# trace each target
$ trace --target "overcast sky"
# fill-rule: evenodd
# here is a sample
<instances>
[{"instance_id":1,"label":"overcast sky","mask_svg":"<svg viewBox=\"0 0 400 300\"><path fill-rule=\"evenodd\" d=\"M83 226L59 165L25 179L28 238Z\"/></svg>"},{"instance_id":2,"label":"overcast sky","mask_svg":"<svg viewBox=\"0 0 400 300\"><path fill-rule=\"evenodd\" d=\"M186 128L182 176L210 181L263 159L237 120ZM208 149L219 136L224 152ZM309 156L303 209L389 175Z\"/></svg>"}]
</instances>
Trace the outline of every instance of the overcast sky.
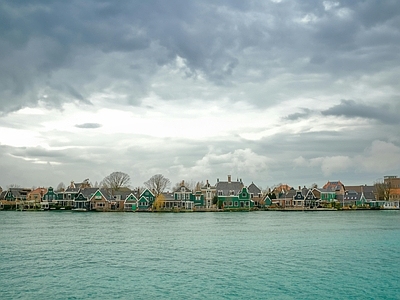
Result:
<instances>
[{"instance_id":1,"label":"overcast sky","mask_svg":"<svg viewBox=\"0 0 400 300\"><path fill-rule=\"evenodd\" d=\"M316 183L320 186L330 180L340 180L346 185L372 184L385 175L400 175L400 1L303 1L182 0L116 1L0 1L0 186L4 188L11 184L23 186L56 186L60 183L80 182L87 178L94 184L115 170L130 174L132 187L140 186L154 174L160 173L171 180L172 186L179 181L211 181L242 178L246 186L252 182L263 188L285 183L295 187Z\"/></svg>"}]
</instances>

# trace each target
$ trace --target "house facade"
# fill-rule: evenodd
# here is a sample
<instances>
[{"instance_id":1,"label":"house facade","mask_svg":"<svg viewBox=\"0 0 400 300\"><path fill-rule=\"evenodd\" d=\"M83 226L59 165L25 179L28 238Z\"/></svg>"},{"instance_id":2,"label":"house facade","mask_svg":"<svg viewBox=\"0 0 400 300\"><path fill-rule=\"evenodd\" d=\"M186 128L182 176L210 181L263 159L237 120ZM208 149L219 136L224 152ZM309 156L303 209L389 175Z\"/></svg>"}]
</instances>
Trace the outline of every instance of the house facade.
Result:
<instances>
[{"instance_id":1,"label":"house facade","mask_svg":"<svg viewBox=\"0 0 400 300\"><path fill-rule=\"evenodd\" d=\"M224 209L249 209L254 207L254 202L252 199L247 187L242 187L242 188L238 194L234 195L228 195L218 196L218 198L219 206Z\"/></svg>"}]
</instances>

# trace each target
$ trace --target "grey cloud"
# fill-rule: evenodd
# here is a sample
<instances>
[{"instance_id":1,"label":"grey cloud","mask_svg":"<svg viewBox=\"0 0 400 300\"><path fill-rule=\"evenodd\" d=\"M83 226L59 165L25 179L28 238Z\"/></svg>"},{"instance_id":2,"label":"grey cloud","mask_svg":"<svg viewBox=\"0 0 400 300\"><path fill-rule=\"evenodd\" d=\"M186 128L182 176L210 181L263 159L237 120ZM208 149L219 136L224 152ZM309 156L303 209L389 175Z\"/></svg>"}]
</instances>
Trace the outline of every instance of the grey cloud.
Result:
<instances>
[{"instance_id":1,"label":"grey cloud","mask_svg":"<svg viewBox=\"0 0 400 300\"><path fill-rule=\"evenodd\" d=\"M341 116L349 118L357 117L375 120L379 121L385 124L400 124L400 119L397 114L394 113L387 108L383 107L369 106L361 103L357 103L353 100L341 100L341 103L321 112L324 115Z\"/></svg>"},{"instance_id":2,"label":"grey cloud","mask_svg":"<svg viewBox=\"0 0 400 300\"><path fill-rule=\"evenodd\" d=\"M2 55L0 62L0 98L3 104L1 111L16 110L27 105L35 105L39 99L58 107L63 103L77 100L84 101L95 93L112 89L128 94L127 104L137 105L151 89L152 78L159 70L179 56L185 59L189 70L185 72L189 78L195 78L199 72L203 73L211 86L226 86L239 87L241 83L265 82L281 74L328 74L333 78L347 74L362 74L366 72L379 72L399 63L399 53L393 50L399 46L399 34L398 17L400 4L396 2L377 2L345 1L328 11L324 10L323 5L305 1L280 3L249 1L197 2L176 0L147 2L133 1L108 1L62 2L30 1L28 5L18 2L3 2L0 7L0 48ZM350 19L342 20L335 14L335 10L348 8L353 13ZM311 13L318 18L315 24L299 24L298 20ZM293 89L301 92L316 86L304 85L299 89L295 82L279 88ZM257 70L262 76L256 79L245 75L248 69ZM273 100L264 101L254 97L247 100L260 105L265 105ZM58 89L54 87L63 82L71 88ZM48 98L40 98L41 91L47 91ZM309 58L310 63L296 63ZM270 98L275 99L279 92Z\"/></svg>"},{"instance_id":3,"label":"grey cloud","mask_svg":"<svg viewBox=\"0 0 400 300\"><path fill-rule=\"evenodd\" d=\"M75 127L80 128L89 129L93 129L100 128L102 125L98 123L84 123L82 124L76 124Z\"/></svg>"},{"instance_id":4,"label":"grey cloud","mask_svg":"<svg viewBox=\"0 0 400 300\"><path fill-rule=\"evenodd\" d=\"M62 152L63 151L52 150L48 150L44 148L40 147L9 147L10 153L15 156L20 157L36 159L48 159L61 158L65 156Z\"/></svg>"},{"instance_id":5,"label":"grey cloud","mask_svg":"<svg viewBox=\"0 0 400 300\"><path fill-rule=\"evenodd\" d=\"M302 108L302 111L304 112L301 112L290 114L284 118L285 120L294 121L296 120L305 118L311 115L312 112L313 111L307 108Z\"/></svg>"}]
</instances>

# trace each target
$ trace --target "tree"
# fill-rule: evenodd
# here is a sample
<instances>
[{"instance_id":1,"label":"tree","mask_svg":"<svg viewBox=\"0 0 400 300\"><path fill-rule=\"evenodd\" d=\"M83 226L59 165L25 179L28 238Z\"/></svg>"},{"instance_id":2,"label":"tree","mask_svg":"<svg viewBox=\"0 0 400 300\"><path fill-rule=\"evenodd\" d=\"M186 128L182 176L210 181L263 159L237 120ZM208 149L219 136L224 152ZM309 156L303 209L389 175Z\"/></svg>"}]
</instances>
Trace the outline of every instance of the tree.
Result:
<instances>
[{"instance_id":1,"label":"tree","mask_svg":"<svg viewBox=\"0 0 400 300\"><path fill-rule=\"evenodd\" d=\"M130 181L130 177L128 174L121 172L114 172L104 178L100 185L103 187L108 189L112 191L116 191L120 189L129 185Z\"/></svg>"},{"instance_id":2,"label":"tree","mask_svg":"<svg viewBox=\"0 0 400 300\"><path fill-rule=\"evenodd\" d=\"M156 210L160 210L164 207L165 199L164 195L161 194L157 196L153 204L153 208Z\"/></svg>"},{"instance_id":3,"label":"tree","mask_svg":"<svg viewBox=\"0 0 400 300\"><path fill-rule=\"evenodd\" d=\"M377 200L384 200L388 201L390 199L391 189L391 183L390 181L384 182L386 181L376 181L374 185L375 187L377 196Z\"/></svg>"},{"instance_id":4,"label":"tree","mask_svg":"<svg viewBox=\"0 0 400 300\"><path fill-rule=\"evenodd\" d=\"M6 187L8 188L20 188L20 185L16 184L11 184Z\"/></svg>"},{"instance_id":5,"label":"tree","mask_svg":"<svg viewBox=\"0 0 400 300\"><path fill-rule=\"evenodd\" d=\"M170 184L170 180L162 175L163 174L157 174L153 176L147 181L143 184L149 189L154 192L156 197L162 193Z\"/></svg>"},{"instance_id":6,"label":"tree","mask_svg":"<svg viewBox=\"0 0 400 300\"><path fill-rule=\"evenodd\" d=\"M65 190L65 184L62 182L60 182L57 187L56 190L56 191L60 191L58 192L63 191Z\"/></svg>"}]
</instances>

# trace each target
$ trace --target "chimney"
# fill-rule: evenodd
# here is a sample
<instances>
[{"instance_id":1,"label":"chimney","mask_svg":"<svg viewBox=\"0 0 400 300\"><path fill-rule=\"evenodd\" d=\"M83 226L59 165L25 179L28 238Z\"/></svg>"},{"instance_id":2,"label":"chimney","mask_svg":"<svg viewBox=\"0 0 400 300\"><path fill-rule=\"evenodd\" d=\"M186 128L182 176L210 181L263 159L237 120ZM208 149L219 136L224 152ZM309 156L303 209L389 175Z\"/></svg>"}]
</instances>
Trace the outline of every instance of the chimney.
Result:
<instances>
[{"instance_id":1,"label":"chimney","mask_svg":"<svg viewBox=\"0 0 400 300\"><path fill-rule=\"evenodd\" d=\"M228 175L228 182L231 182L231 175Z\"/></svg>"}]
</instances>

